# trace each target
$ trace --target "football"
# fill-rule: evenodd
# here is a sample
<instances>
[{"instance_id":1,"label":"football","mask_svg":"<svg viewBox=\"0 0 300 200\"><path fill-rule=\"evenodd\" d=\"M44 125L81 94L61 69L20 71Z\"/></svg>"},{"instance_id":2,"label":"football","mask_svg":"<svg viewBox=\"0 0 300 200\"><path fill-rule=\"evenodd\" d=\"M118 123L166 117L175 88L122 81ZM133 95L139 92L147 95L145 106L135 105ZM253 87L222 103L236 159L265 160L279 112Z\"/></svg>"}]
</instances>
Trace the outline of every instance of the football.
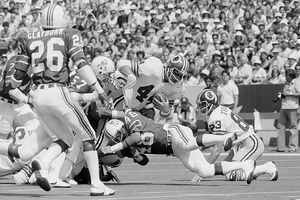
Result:
<instances>
[{"instance_id":1,"label":"football","mask_svg":"<svg viewBox=\"0 0 300 200\"><path fill-rule=\"evenodd\" d=\"M123 161L124 159L125 158L120 158L117 154L113 153L108 153L110 154L100 154L99 157L99 163L103 165L109 166L114 168L115 167L119 167Z\"/></svg>"}]
</instances>

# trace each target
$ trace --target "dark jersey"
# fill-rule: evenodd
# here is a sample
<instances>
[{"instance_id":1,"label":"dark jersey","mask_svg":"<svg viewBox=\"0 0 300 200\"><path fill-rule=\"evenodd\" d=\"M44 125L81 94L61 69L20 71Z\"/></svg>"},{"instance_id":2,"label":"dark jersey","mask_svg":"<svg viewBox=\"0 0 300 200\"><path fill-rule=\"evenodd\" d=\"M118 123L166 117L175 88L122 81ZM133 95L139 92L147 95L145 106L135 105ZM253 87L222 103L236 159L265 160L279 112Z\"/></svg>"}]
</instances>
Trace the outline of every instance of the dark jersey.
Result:
<instances>
[{"instance_id":1,"label":"dark jersey","mask_svg":"<svg viewBox=\"0 0 300 200\"><path fill-rule=\"evenodd\" d=\"M129 133L129 135L135 134L139 134L142 141L138 144L133 145L138 148L141 153L162 154L168 154L169 152L167 149L167 131L162 127L165 125L157 124L152 120L148 118L141 115L140 113L132 111L128 111L125 115L125 126Z\"/></svg>"},{"instance_id":2,"label":"dark jersey","mask_svg":"<svg viewBox=\"0 0 300 200\"><path fill-rule=\"evenodd\" d=\"M82 38L80 33L78 30L66 28L61 28L59 29L43 31L30 32L19 37L19 42L21 51L17 60L16 64L16 68L22 71L27 71L29 66L32 65L33 77L33 82L37 85L47 83L56 83L69 84L70 80L69 74L70 70L68 64L70 58L75 64L76 62L78 69L86 65L86 60L83 52L82 45Z\"/></svg>"},{"instance_id":3,"label":"dark jersey","mask_svg":"<svg viewBox=\"0 0 300 200\"><path fill-rule=\"evenodd\" d=\"M10 96L8 92L10 92L7 90L11 89L10 85L11 83L11 79L14 73L15 69L15 63L17 56L12 56L7 62L5 67L3 70L1 75L0 76L0 96L10 100L13 100ZM26 94L29 92L31 84L31 78L26 73L26 76L24 76L21 84L19 87L20 91Z\"/></svg>"}]
</instances>

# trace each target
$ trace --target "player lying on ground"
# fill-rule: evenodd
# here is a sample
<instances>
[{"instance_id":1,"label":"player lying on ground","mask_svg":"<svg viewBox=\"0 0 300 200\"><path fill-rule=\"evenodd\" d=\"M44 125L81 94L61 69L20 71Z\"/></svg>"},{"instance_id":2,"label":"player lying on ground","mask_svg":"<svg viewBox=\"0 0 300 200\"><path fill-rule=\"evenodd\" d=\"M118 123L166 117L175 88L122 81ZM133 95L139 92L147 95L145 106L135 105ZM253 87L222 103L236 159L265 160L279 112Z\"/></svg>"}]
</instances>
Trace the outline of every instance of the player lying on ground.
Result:
<instances>
[{"instance_id":1,"label":"player lying on ground","mask_svg":"<svg viewBox=\"0 0 300 200\"><path fill-rule=\"evenodd\" d=\"M203 116L206 115L208 116L208 126L212 134L219 135L225 135L231 133L237 133L238 137L228 155L224 160L226 161L235 162L250 160L258 160L263 154L264 150L264 146L263 142L255 132L254 133L253 127L246 123L243 119L226 107L218 105L218 99L217 95L214 90L206 89L201 91L196 100L197 108L197 112ZM278 178L278 172L275 164L272 160L261 165L257 165L254 171L254 178L264 174L268 174L271 181L276 181ZM246 178L245 174L241 171L236 171L226 174L227 180L234 181L245 180ZM215 145L208 160L210 163L214 163L217 159L221 152L219 145ZM197 174L192 180L194 182L202 180Z\"/></svg>"},{"instance_id":2,"label":"player lying on ground","mask_svg":"<svg viewBox=\"0 0 300 200\"><path fill-rule=\"evenodd\" d=\"M249 185L251 183L253 176L253 171L255 167L255 160L249 160L241 162L228 162L224 161L213 164L208 163L199 148L200 146L207 145L211 145L217 143L224 143L224 148L230 148L232 143L232 138L227 136L206 134L194 137L191 129L187 127L178 124L172 125L167 124L163 125L154 123L154 121L141 115L139 112L127 111L125 114L125 124L119 120L115 119L109 121L106 125L105 135L109 138L114 145L101 148L101 150L104 154L117 152L134 146L138 150L133 154L133 158L139 163L143 165L147 164L148 159L145 153L174 155L181 160L185 167L191 171L198 174L203 177L211 177L217 175L224 175L236 170L243 170L246 175L246 180Z\"/></svg>"}]
</instances>

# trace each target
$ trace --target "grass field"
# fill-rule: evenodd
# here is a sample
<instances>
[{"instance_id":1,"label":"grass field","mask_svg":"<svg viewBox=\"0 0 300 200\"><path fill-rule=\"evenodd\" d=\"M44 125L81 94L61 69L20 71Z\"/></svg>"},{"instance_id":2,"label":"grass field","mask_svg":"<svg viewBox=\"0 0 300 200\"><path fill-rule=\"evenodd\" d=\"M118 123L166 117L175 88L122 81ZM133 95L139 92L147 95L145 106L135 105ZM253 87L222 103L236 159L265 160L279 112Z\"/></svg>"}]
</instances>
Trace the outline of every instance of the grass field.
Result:
<instances>
[{"instance_id":1,"label":"grass field","mask_svg":"<svg viewBox=\"0 0 300 200\"><path fill-rule=\"evenodd\" d=\"M114 169L121 180L121 184L110 182L106 184L113 189L117 192L114 196L104 197L93 197L89 196L89 185L81 185L75 186L70 189L57 189L53 188L50 192L45 192L35 185L31 185L15 186L10 176L0 178L0 199L46 199L44 200L52 199L63 200L67 199L78 200L96 199L137 200L141 199L170 200L193 200L197 199L214 200L262 200L273 200L277 199L282 200L286 199L291 200L300 199L300 153L289 154L287 153L266 153L258 162L258 164L271 160L275 161L278 167L279 173L279 180L275 182L270 182L268 176L263 176L248 185L244 182L228 182L221 176L204 180L198 183L192 183L189 181L194 175L184 168L180 161L174 157L158 156L154 155L150 156L150 161L148 165L144 167L138 165L129 160L125 160L121 167Z\"/></svg>"}]
</instances>

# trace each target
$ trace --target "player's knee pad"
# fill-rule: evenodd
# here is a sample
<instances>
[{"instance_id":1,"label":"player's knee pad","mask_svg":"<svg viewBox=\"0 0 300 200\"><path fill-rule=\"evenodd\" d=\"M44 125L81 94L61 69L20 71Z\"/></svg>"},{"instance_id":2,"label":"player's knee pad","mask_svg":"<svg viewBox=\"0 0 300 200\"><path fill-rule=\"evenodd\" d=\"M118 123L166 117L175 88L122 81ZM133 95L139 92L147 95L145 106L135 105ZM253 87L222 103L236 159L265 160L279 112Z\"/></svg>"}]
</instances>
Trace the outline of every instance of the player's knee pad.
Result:
<instances>
[{"instance_id":1,"label":"player's knee pad","mask_svg":"<svg viewBox=\"0 0 300 200\"><path fill-rule=\"evenodd\" d=\"M95 149L95 145L94 140L87 140L83 141L83 150L84 152L89 151L95 151L96 147Z\"/></svg>"},{"instance_id":2,"label":"player's knee pad","mask_svg":"<svg viewBox=\"0 0 300 200\"><path fill-rule=\"evenodd\" d=\"M58 144L61 148L63 153L64 152L70 147L63 141L64 140L59 139L54 142L54 143Z\"/></svg>"}]
</instances>

